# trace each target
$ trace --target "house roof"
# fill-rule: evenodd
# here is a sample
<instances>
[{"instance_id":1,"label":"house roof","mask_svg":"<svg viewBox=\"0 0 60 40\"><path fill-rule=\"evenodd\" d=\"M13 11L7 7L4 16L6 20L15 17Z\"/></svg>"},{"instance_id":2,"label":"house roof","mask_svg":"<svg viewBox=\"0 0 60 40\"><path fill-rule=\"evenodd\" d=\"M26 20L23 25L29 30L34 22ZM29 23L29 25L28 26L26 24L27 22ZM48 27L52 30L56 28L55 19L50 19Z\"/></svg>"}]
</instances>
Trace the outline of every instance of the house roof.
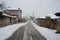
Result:
<instances>
[{"instance_id":1,"label":"house roof","mask_svg":"<svg viewBox=\"0 0 60 40\"><path fill-rule=\"evenodd\" d=\"M16 16L12 16L5 13L1 14L4 16L15 18L16 18Z\"/></svg>"},{"instance_id":2,"label":"house roof","mask_svg":"<svg viewBox=\"0 0 60 40\"><path fill-rule=\"evenodd\" d=\"M5 14L13 16L15 16L17 15L9 12L4 12Z\"/></svg>"},{"instance_id":3,"label":"house roof","mask_svg":"<svg viewBox=\"0 0 60 40\"><path fill-rule=\"evenodd\" d=\"M22 14L22 10L18 8L8 8L4 10L7 11L21 11Z\"/></svg>"},{"instance_id":4,"label":"house roof","mask_svg":"<svg viewBox=\"0 0 60 40\"><path fill-rule=\"evenodd\" d=\"M48 16L49 16L53 19L58 18L60 18L56 16L52 13L48 14Z\"/></svg>"},{"instance_id":5,"label":"house roof","mask_svg":"<svg viewBox=\"0 0 60 40\"><path fill-rule=\"evenodd\" d=\"M8 10L12 11L10 10L17 11L22 11L19 9L6 9Z\"/></svg>"},{"instance_id":6,"label":"house roof","mask_svg":"<svg viewBox=\"0 0 60 40\"><path fill-rule=\"evenodd\" d=\"M22 9L14 8L8 8L5 10L20 10Z\"/></svg>"}]
</instances>

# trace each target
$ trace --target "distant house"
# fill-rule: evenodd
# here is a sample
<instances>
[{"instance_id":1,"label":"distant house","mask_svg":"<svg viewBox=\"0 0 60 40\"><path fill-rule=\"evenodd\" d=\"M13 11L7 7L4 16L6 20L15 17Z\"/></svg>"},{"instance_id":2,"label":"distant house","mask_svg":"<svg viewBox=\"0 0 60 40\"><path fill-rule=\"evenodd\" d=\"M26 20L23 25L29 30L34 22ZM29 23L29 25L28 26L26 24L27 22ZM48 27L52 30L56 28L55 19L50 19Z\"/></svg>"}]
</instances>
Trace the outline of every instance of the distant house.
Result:
<instances>
[{"instance_id":1,"label":"distant house","mask_svg":"<svg viewBox=\"0 0 60 40\"><path fill-rule=\"evenodd\" d=\"M0 12L0 27L3 26L9 25L10 24L17 23L16 18L16 16L12 16L2 12Z\"/></svg>"},{"instance_id":2,"label":"distant house","mask_svg":"<svg viewBox=\"0 0 60 40\"><path fill-rule=\"evenodd\" d=\"M31 18L29 19L34 20L34 17L32 16L29 17Z\"/></svg>"}]
</instances>

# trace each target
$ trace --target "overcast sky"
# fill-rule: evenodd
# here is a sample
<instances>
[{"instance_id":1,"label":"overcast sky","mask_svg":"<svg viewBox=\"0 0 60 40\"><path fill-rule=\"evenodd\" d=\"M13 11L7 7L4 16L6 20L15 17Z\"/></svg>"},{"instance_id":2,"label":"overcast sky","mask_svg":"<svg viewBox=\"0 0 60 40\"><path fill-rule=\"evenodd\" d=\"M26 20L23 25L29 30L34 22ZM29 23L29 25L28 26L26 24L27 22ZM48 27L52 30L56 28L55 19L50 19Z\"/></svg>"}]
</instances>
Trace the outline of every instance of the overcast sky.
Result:
<instances>
[{"instance_id":1,"label":"overcast sky","mask_svg":"<svg viewBox=\"0 0 60 40\"><path fill-rule=\"evenodd\" d=\"M32 15L33 11L35 13L33 14L37 17L39 17L43 16L41 17L46 16L50 14L53 14L58 11L59 13L60 9L60 0L3 0L8 8L9 6L13 8L21 8L23 12L22 14L26 16Z\"/></svg>"}]
</instances>

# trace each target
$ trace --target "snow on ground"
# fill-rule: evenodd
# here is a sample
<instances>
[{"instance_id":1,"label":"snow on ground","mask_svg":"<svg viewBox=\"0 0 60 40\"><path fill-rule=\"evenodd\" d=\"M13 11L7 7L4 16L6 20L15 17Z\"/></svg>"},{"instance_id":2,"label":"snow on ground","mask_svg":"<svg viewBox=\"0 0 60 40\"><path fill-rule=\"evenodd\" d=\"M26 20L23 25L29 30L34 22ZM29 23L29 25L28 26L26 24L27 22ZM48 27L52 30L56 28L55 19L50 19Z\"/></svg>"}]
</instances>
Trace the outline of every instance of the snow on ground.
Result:
<instances>
[{"instance_id":1,"label":"snow on ground","mask_svg":"<svg viewBox=\"0 0 60 40\"><path fill-rule=\"evenodd\" d=\"M60 34L56 34L56 40L60 40Z\"/></svg>"},{"instance_id":2,"label":"snow on ground","mask_svg":"<svg viewBox=\"0 0 60 40\"><path fill-rule=\"evenodd\" d=\"M27 21L26 23L22 23L10 25L5 27L0 28L0 40L4 40L8 38L19 28L24 25L28 23Z\"/></svg>"},{"instance_id":3,"label":"snow on ground","mask_svg":"<svg viewBox=\"0 0 60 40\"><path fill-rule=\"evenodd\" d=\"M32 22L32 23L36 30L37 30L46 38L48 39L46 40L60 40L60 34L56 34L56 32L55 34L56 30L51 30L47 28L41 27Z\"/></svg>"}]
</instances>

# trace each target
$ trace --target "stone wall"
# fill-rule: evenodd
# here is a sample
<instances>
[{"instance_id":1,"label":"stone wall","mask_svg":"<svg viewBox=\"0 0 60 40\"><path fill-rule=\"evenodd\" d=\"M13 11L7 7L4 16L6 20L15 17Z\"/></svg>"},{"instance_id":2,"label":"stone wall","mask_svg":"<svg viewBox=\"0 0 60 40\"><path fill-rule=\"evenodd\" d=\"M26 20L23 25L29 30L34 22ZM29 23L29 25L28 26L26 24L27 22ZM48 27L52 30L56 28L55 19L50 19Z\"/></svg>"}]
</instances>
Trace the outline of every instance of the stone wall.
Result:
<instances>
[{"instance_id":1,"label":"stone wall","mask_svg":"<svg viewBox=\"0 0 60 40\"><path fill-rule=\"evenodd\" d=\"M60 33L60 21L56 23L58 24L56 25L57 27L57 33Z\"/></svg>"},{"instance_id":2,"label":"stone wall","mask_svg":"<svg viewBox=\"0 0 60 40\"><path fill-rule=\"evenodd\" d=\"M8 25L17 23L16 20L16 18L6 17L5 16L1 18L0 21L0 27L7 26Z\"/></svg>"},{"instance_id":3,"label":"stone wall","mask_svg":"<svg viewBox=\"0 0 60 40\"><path fill-rule=\"evenodd\" d=\"M57 31L55 32L60 33L60 21L58 21L55 19L39 19L38 21L37 19L37 24L42 27L45 27L51 29L56 29Z\"/></svg>"},{"instance_id":4,"label":"stone wall","mask_svg":"<svg viewBox=\"0 0 60 40\"><path fill-rule=\"evenodd\" d=\"M2 17L4 18L0 19L0 26L4 26L10 24L10 19L7 17Z\"/></svg>"},{"instance_id":5,"label":"stone wall","mask_svg":"<svg viewBox=\"0 0 60 40\"><path fill-rule=\"evenodd\" d=\"M52 29L56 29L57 27L56 28L57 24L56 22L58 22L54 19L48 18L45 18L41 19L41 18L37 20L37 24L40 26Z\"/></svg>"},{"instance_id":6,"label":"stone wall","mask_svg":"<svg viewBox=\"0 0 60 40\"><path fill-rule=\"evenodd\" d=\"M47 19L42 20L38 21L37 20L37 24L44 27L51 28L52 24L52 21Z\"/></svg>"}]
</instances>

